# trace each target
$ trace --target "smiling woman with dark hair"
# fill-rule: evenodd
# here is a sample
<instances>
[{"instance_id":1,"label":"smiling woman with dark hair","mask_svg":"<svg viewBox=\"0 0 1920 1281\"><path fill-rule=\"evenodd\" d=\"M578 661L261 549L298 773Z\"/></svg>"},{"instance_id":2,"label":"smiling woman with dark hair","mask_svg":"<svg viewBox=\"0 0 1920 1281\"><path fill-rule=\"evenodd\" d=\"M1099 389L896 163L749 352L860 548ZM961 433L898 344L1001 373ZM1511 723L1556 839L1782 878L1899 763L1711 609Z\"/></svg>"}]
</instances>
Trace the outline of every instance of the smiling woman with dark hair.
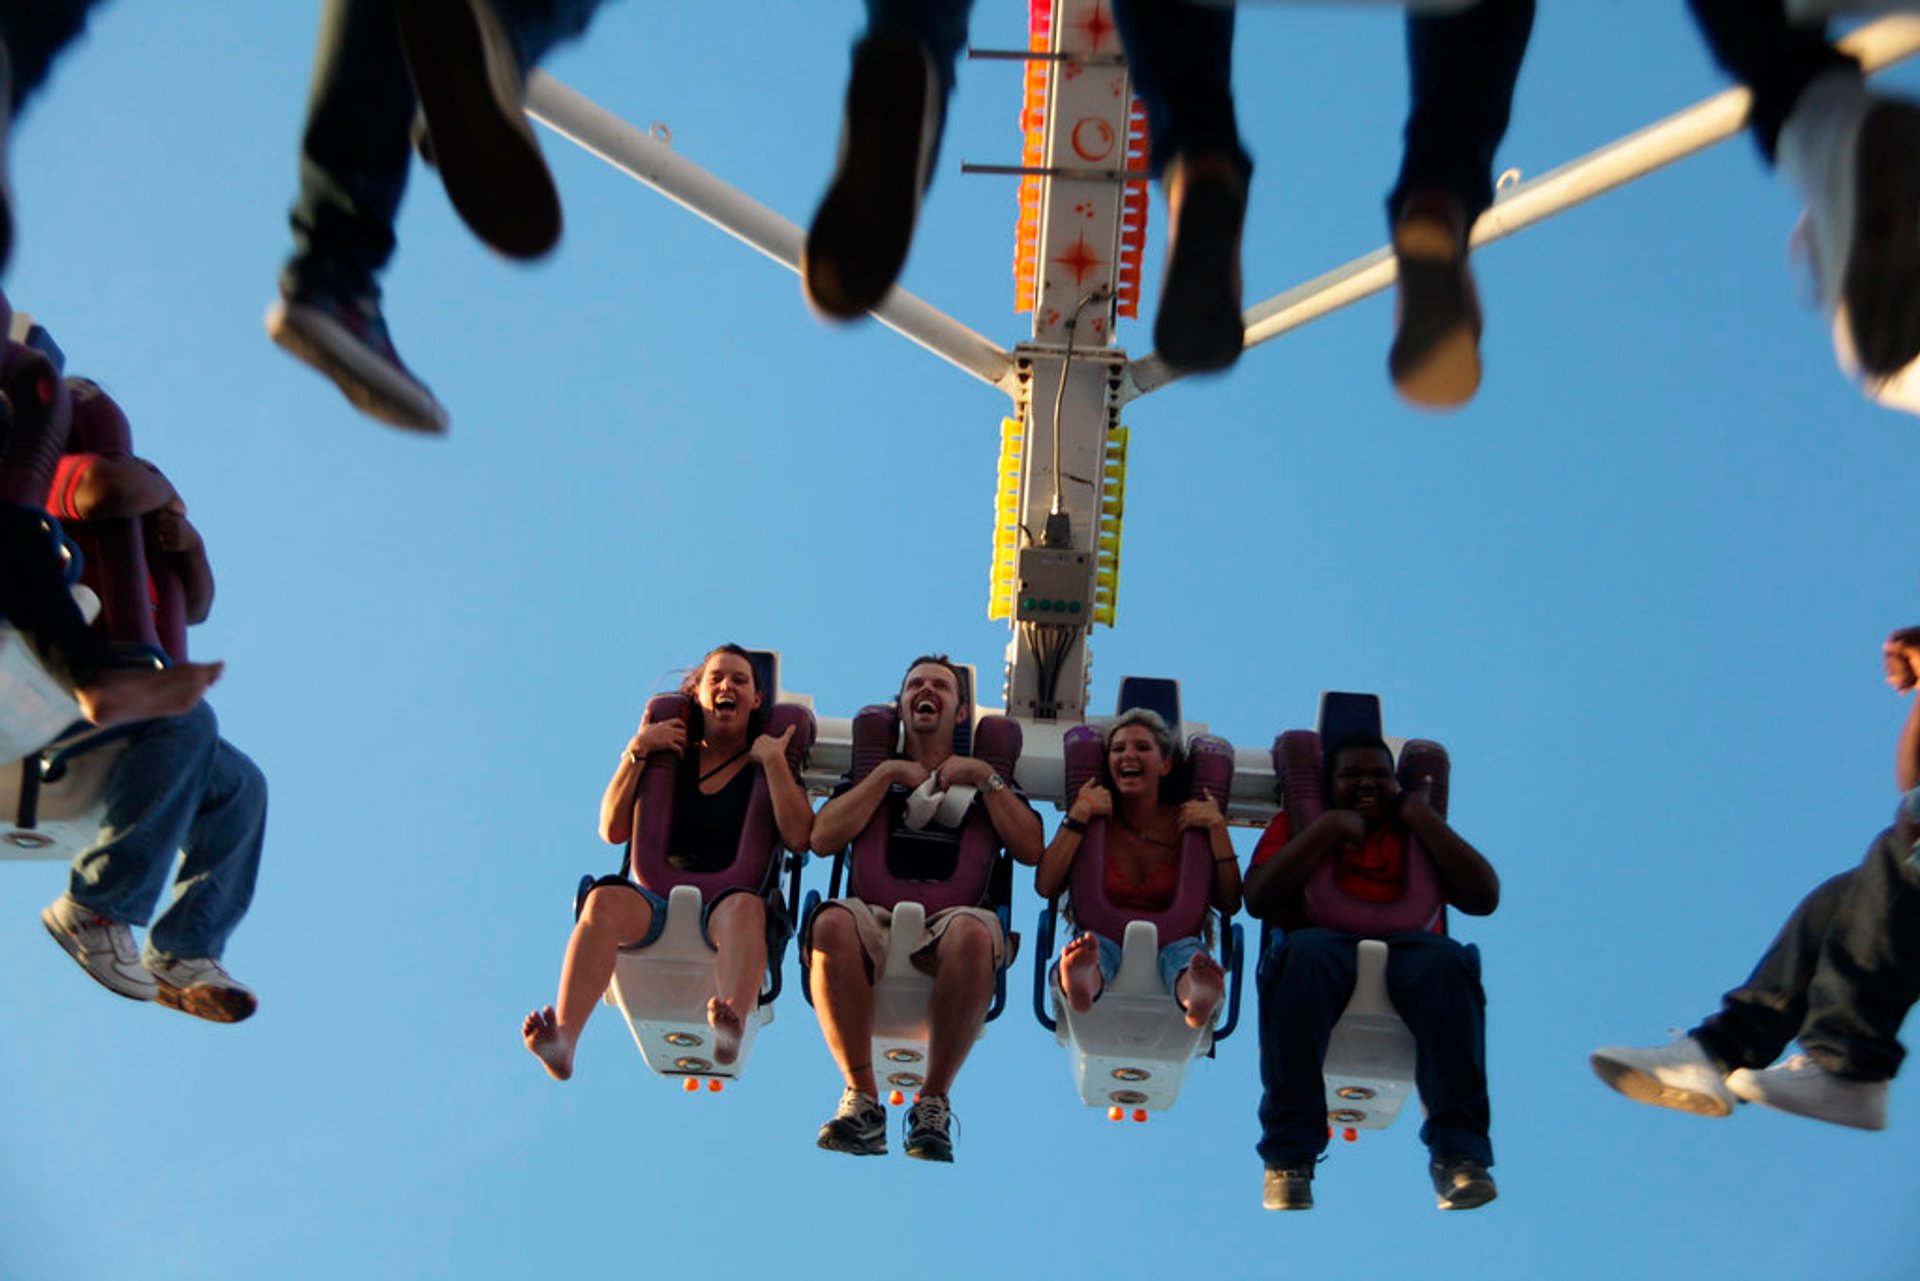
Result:
<instances>
[{"instance_id":1,"label":"smiling woman with dark hair","mask_svg":"<svg viewBox=\"0 0 1920 1281\"><path fill-rule=\"evenodd\" d=\"M1105 836L1105 887L1108 901L1125 912L1156 913L1172 904L1180 876L1182 834L1192 828L1205 828L1214 862L1211 905L1229 917L1241 904L1239 869L1218 803L1206 798L1178 802L1169 795L1180 752L1174 734L1160 715L1144 708L1124 712L1108 727L1100 775L1081 787L1036 870L1036 890L1050 900L1068 887L1087 825L1097 819L1109 819ZM1159 956L1161 975L1193 1028L1210 1026L1224 991L1224 972L1208 951L1201 932L1162 941ZM1087 930L1066 945L1057 968L1057 980L1068 1005L1077 1012L1087 1011L1120 967L1122 942Z\"/></svg>"},{"instance_id":2,"label":"smiling woman with dark hair","mask_svg":"<svg viewBox=\"0 0 1920 1281\"><path fill-rule=\"evenodd\" d=\"M780 838L792 849L808 848L812 810L786 755L792 727L778 737L761 733L763 692L748 652L735 644L712 650L680 687L698 710L696 737L685 720L644 720L626 747L601 803L600 832L609 844L627 843L639 825L639 783L650 755L667 750L684 756L676 780L668 865L679 871L700 872L724 868L735 858L757 775L765 774ZM601 878L587 895L567 948L555 1004L531 1012L522 1023L525 1043L557 1080L570 1078L577 1039L609 983L620 949L642 947L656 939L665 923L666 899L624 875ZM708 1021L714 1030L716 1062L727 1065L737 1057L744 1021L756 1007L767 956L767 906L757 893L729 890L706 905L702 927L716 954L717 995L709 1002Z\"/></svg>"}]
</instances>

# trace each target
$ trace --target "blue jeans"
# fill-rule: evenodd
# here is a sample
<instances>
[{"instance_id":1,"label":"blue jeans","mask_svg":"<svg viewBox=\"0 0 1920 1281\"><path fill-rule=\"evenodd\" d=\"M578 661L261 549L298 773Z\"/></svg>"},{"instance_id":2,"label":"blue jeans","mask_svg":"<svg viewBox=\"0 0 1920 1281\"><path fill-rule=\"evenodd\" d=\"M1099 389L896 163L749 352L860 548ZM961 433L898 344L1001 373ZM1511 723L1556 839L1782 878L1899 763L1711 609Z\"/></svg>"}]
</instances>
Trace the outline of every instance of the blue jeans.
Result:
<instances>
[{"instance_id":1,"label":"blue jeans","mask_svg":"<svg viewBox=\"0 0 1920 1281\"><path fill-rule=\"evenodd\" d=\"M1273 935L1258 967L1261 1074L1264 1092L1259 1111L1262 1133L1257 1147L1267 1168L1291 1168L1310 1164L1327 1145L1327 1111L1322 1066L1331 1032L1355 988L1357 935L1329 929L1309 928ZM1416 1042L1415 1082L1428 1115L1419 1135L1435 1158L1469 1158L1491 1167L1490 1112L1485 1073L1485 1003L1476 951L1442 935L1421 932L1388 935L1387 991Z\"/></svg>"},{"instance_id":2,"label":"blue jeans","mask_svg":"<svg viewBox=\"0 0 1920 1281\"><path fill-rule=\"evenodd\" d=\"M1896 1073L1905 1055L1896 1037L1907 1011L1920 995L1920 871L1890 830L1876 837L1860 866L1822 883L1800 903L1746 982L1725 995L1721 1009L1691 1032L1723 1067L1762 1068L1773 1062L1796 1036L1810 1057L1830 1071L1851 1079L1887 1080Z\"/></svg>"},{"instance_id":3,"label":"blue jeans","mask_svg":"<svg viewBox=\"0 0 1920 1281\"><path fill-rule=\"evenodd\" d=\"M1409 194L1422 190L1443 190L1464 207L1468 227L1493 201L1493 156L1508 127L1513 94L1534 20L1535 0L1481 0L1470 8L1448 15L1408 15L1406 27L1410 99L1401 172L1386 204L1390 227L1397 222L1401 205Z\"/></svg>"},{"instance_id":4,"label":"blue jeans","mask_svg":"<svg viewBox=\"0 0 1920 1281\"><path fill-rule=\"evenodd\" d=\"M1113 0L1113 16L1126 53L1132 86L1148 115L1150 172L1158 179L1175 155L1220 154L1238 159L1243 179L1251 173L1251 161L1240 144L1231 89L1232 46L1235 12L1233 8L1200 8L1175 0Z\"/></svg>"},{"instance_id":5,"label":"blue jeans","mask_svg":"<svg viewBox=\"0 0 1920 1281\"><path fill-rule=\"evenodd\" d=\"M282 287L290 293L306 287L377 298L376 277L395 249L394 222L406 185L411 159L410 129L418 106L398 40L393 0L328 0L322 18L300 158L300 190L290 216L295 249L281 276ZM600 0L492 0L505 28L515 43L523 71L535 66L556 44L583 33Z\"/></svg>"},{"instance_id":6,"label":"blue jeans","mask_svg":"<svg viewBox=\"0 0 1920 1281\"><path fill-rule=\"evenodd\" d=\"M0 40L4 40L11 66L12 84L10 107L16 114L29 96L44 82L55 55L83 31L89 11L99 0L10 0L0 7Z\"/></svg>"},{"instance_id":7,"label":"blue jeans","mask_svg":"<svg viewBox=\"0 0 1920 1281\"><path fill-rule=\"evenodd\" d=\"M205 702L182 716L148 722L130 736L106 783L106 819L98 841L74 859L68 892L80 904L103 917L135 926L149 920L173 871L176 853L183 856L171 901L150 928L145 951L149 961L219 956L252 899L265 830L267 799L266 779L252 761L220 737L214 713Z\"/></svg>"},{"instance_id":8,"label":"blue jeans","mask_svg":"<svg viewBox=\"0 0 1920 1281\"><path fill-rule=\"evenodd\" d=\"M1177 997L1177 979L1197 954L1205 950L1206 944L1201 934L1177 938L1159 948L1156 957L1157 967L1168 993ZM1111 982L1122 965L1124 952L1122 943L1096 933L1097 955L1103 981ZM1052 965L1052 981L1058 986L1058 959Z\"/></svg>"}]
</instances>

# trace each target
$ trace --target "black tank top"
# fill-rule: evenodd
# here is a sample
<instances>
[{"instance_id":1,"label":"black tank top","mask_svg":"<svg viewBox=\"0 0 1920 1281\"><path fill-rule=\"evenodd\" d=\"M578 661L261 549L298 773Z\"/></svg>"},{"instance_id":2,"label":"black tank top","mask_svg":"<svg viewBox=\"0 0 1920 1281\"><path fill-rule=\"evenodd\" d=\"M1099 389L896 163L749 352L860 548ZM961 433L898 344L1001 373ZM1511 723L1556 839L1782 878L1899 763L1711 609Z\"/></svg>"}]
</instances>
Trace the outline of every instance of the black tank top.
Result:
<instances>
[{"instance_id":1,"label":"black tank top","mask_svg":"<svg viewBox=\"0 0 1920 1281\"><path fill-rule=\"evenodd\" d=\"M666 863L680 871L705 873L723 870L734 862L759 767L749 762L725 787L710 795L700 792L696 771L682 767L677 776L673 820Z\"/></svg>"}]
</instances>

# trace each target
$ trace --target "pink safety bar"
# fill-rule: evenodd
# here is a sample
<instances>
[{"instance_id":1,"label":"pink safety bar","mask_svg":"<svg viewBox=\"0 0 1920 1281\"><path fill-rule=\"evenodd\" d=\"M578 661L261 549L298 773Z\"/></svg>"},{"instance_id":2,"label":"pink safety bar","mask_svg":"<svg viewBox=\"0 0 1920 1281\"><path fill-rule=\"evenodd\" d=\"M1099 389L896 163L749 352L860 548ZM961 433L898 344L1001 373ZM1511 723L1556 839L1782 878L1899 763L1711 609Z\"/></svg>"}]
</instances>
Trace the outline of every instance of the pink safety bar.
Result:
<instances>
[{"instance_id":1,"label":"pink safety bar","mask_svg":"<svg viewBox=\"0 0 1920 1281\"><path fill-rule=\"evenodd\" d=\"M1073 915L1078 926L1120 943L1131 920L1145 920L1155 925L1161 945L1202 932L1210 905L1215 867L1206 830L1193 828L1182 834L1179 851L1180 864L1175 894L1167 906L1155 912L1125 911L1112 904L1105 887L1107 820L1099 817L1089 822L1074 863L1071 885ZM1224 739L1197 735L1188 746L1190 775L1189 799L1210 798L1224 807L1232 785L1233 749ZM1070 801L1088 780L1098 776L1102 765L1104 732L1094 726L1080 725L1067 730L1063 740L1065 795Z\"/></svg>"},{"instance_id":2,"label":"pink safety bar","mask_svg":"<svg viewBox=\"0 0 1920 1281\"><path fill-rule=\"evenodd\" d=\"M1403 894L1391 901L1376 903L1356 899L1340 891L1333 876L1333 860L1327 858L1313 873L1304 889L1307 914L1316 924L1372 937L1396 933L1443 929L1445 900L1431 857L1410 832L1406 839L1407 881ZM1299 832L1325 811L1325 763L1319 734L1309 730L1289 730L1276 737L1272 752L1275 773L1281 782L1283 804L1294 832ZM1433 780L1429 803L1443 818L1446 811L1449 762L1443 746L1429 740L1409 740L1402 749L1397 770L1403 788L1429 775Z\"/></svg>"},{"instance_id":3,"label":"pink safety bar","mask_svg":"<svg viewBox=\"0 0 1920 1281\"><path fill-rule=\"evenodd\" d=\"M690 872L668 864L675 786L683 758L675 751L649 753L638 788L639 820L630 843L629 872L639 884L665 897L678 885L694 886L709 905L724 891L739 889L757 891L771 885L777 868L778 828L774 818L769 784L763 774L755 780L735 857L727 867L712 872ZM796 730L787 746L787 763L797 774L814 742L816 727L813 715L805 707L778 703L765 711L765 732L777 736L792 727ZM681 720L687 723L690 740L698 737L698 707L684 694L657 695L646 707L649 721Z\"/></svg>"},{"instance_id":4,"label":"pink safety bar","mask_svg":"<svg viewBox=\"0 0 1920 1281\"><path fill-rule=\"evenodd\" d=\"M850 865L850 892L873 906L891 908L902 900L920 903L928 915L952 907L986 905L999 841L990 821L977 807L969 814L962 829L954 874L942 882L909 881L894 876L886 864L892 823L891 806L883 803L852 843ZM889 703L865 706L854 718L851 734L852 758L850 776L856 784L893 755L899 734L897 709ZM1024 738L1019 723L1006 716L986 716L973 729L974 756L987 762L1002 778L1012 780Z\"/></svg>"}]
</instances>

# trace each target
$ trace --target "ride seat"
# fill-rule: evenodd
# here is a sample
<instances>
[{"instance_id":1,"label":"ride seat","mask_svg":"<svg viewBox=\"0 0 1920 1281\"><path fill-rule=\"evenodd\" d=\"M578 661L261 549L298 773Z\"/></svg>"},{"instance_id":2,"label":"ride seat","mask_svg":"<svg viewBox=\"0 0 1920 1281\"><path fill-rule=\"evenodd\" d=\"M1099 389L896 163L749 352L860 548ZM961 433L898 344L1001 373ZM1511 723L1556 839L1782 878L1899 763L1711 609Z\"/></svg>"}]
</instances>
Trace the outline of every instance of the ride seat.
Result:
<instances>
[{"instance_id":1,"label":"ride seat","mask_svg":"<svg viewBox=\"0 0 1920 1281\"><path fill-rule=\"evenodd\" d=\"M717 994L716 954L703 935L700 922L707 899L734 890L765 895L778 884L782 868L769 788L764 776L755 781L736 856L726 868L698 873L671 868L667 862L675 788L681 759L674 751L650 753L639 786L640 818L628 847L627 875L668 900L660 935L643 949L621 951L604 999L620 1010L648 1066L659 1075L737 1079L745 1069L759 1025L771 1022L792 909L778 923L770 920L769 973L753 1016L745 1018L739 1054L725 1066L713 1061L707 1002ZM798 772L815 738L815 720L807 708L777 703L767 711L764 732L777 736L794 727L788 746L788 764ZM677 692L652 699L646 712L650 721L687 720L690 740L697 741L699 708ZM594 878L588 876L582 886L581 903Z\"/></svg>"}]
</instances>

